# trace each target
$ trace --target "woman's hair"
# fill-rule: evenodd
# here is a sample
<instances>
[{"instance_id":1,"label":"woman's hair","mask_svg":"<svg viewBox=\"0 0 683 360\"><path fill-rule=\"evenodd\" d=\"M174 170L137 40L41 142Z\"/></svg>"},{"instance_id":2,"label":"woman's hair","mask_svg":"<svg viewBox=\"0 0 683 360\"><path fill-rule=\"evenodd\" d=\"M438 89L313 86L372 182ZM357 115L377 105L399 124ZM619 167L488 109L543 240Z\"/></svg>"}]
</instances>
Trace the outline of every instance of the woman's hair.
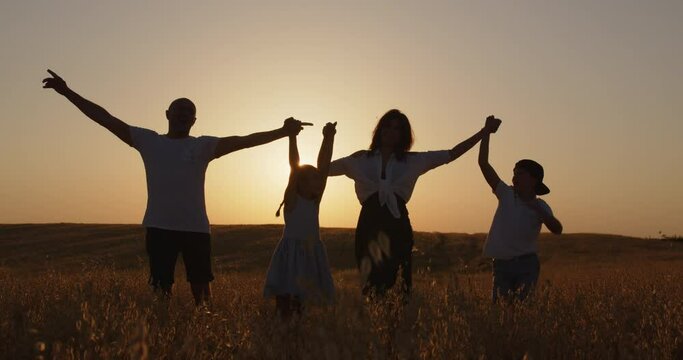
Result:
<instances>
[{"instance_id":1,"label":"woman's hair","mask_svg":"<svg viewBox=\"0 0 683 360\"><path fill-rule=\"evenodd\" d=\"M298 190L299 182L300 178L309 174L318 174L319 172L317 168L311 165L306 164L304 165L300 165L295 171L294 175L290 178L290 182L287 188L288 190L291 186L298 194ZM282 207L286 204L286 193L276 213L276 217L279 217L281 212Z\"/></svg>"},{"instance_id":2,"label":"woman's hair","mask_svg":"<svg viewBox=\"0 0 683 360\"><path fill-rule=\"evenodd\" d=\"M380 118L373 132L372 140L368 154L369 157L376 149L381 148L381 133L383 128L389 126L393 121L397 121L400 129L400 138L394 150L394 154L398 160L404 160L407 152L409 151L413 144L414 138L411 126L408 117L397 109L391 109Z\"/></svg>"}]
</instances>

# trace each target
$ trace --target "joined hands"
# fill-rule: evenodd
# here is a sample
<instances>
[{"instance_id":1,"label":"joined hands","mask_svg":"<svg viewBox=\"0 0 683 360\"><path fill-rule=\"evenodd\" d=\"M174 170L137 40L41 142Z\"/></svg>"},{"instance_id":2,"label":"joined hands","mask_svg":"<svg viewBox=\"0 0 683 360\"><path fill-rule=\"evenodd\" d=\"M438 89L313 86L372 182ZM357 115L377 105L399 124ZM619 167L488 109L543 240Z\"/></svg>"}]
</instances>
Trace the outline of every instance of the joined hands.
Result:
<instances>
[{"instance_id":1,"label":"joined hands","mask_svg":"<svg viewBox=\"0 0 683 360\"><path fill-rule=\"evenodd\" d=\"M501 120L492 115L491 115L486 118L485 125L484 129L485 129L487 133L495 133L498 129L502 122Z\"/></svg>"},{"instance_id":2,"label":"joined hands","mask_svg":"<svg viewBox=\"0 0 683 360\"><path fill-rule=\"evenodd\" d=\"M336 128L337 122L332 123L328 122L324 127L322 131L324 137L333 136L336 134Z\"/></svg>"},{"instance_id":3,"label":"joined hands","mask_svg":"<svg viewBox=\"0 0 683 360\"><path fill-rule=\"evenodd\" d=\"M283 129L284 129L288 136L294 136L298 135L301 130L303 130L304 125L305 126L311 126L314 124L307 122L303 122L290 117L285 120L283 125Z\"/></svg>"}]
</instances>

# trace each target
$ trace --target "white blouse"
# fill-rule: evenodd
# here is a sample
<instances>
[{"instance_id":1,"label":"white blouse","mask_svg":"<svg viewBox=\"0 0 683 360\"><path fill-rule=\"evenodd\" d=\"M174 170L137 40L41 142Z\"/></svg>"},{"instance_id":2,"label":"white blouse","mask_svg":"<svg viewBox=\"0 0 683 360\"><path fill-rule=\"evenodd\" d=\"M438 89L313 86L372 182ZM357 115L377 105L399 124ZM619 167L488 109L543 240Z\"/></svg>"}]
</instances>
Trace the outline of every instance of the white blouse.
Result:
<instances>
[{"instance_id":1,"label":"white blouse","mask_svg":"<svg viewBox=\"0 0 683 360\"><path fill-rule=\"evenodd\" d=\"M404 161L398 161L392 153L386 165L385 174L385 179L381 179L382 167L382 158L379 151L375 151L369 157L365 151L333 161L330 165L329 176L345 175L354 180L356 194L361 204L374 193L378 193L381 206L386 205L391 213L396 218L401 218L395 195L399 196L407 203L410 199L418 177L432 169L448 163L453 160L449 150L407 153Z\"/></svg>"}]
</instances>

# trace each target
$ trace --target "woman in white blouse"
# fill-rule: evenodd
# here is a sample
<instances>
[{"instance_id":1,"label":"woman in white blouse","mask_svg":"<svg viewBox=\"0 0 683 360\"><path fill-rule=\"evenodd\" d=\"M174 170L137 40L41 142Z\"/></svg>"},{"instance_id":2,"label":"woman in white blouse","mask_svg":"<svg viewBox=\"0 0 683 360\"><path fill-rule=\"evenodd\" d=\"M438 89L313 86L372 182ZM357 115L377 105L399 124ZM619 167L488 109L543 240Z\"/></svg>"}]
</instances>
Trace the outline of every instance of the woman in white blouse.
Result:
<instances>
[{"instance_id":1,"label":"woman in white blouse","mask_svg":"<svg viewBox=\"0 0 683 360\"><path fill-rule=\"evenodd\" d=\"M398 110L392 109L381 117L375 128L369 150L361 150L349 156L334 161L330 164L329 176L345 175L354 180L356 194L362 206L356 230L355 253L358 267L364 279L363 295L372 290L376 294L381 294L394 285L400 267L404 282L403 293L409 295L412 286L411 255L413 244L413 233L405 204L409 201L418 177L430 170L454 160L466 152L479 142L487 131L495 131L500 123L498 119L487 121L485 127L464 141L449 150L420 152L409 152L413 142L413 135L409 119Z\"/></svg>"}]
</instances>

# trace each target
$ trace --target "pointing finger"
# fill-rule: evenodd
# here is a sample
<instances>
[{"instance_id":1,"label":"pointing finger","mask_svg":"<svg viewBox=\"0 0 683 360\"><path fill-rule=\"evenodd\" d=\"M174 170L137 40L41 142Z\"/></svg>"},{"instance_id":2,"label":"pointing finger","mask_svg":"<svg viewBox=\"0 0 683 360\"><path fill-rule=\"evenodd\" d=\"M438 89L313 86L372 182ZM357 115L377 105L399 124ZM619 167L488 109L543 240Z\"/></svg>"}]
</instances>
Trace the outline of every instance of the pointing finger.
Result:
<instances>
[{"instance_id":1,"label":"pointing finger","mask_svg":"<svg viewBox=\"0 0 683 360\"><path fill-rule=\"evenodd\" d=\"M301 122L301 125L304 126L313 126L313 123L307 122Z\"/></svg>"},{"instance_id":2,"label":"pointing finger","mask_svg":"<svg viewBox=\"0 0 683 360\"><path fill-rule=\"evenodd\" d=\"M56 74L56 73L49 69L47 69L47 72L55 78L58 78L59 80L60 76Z\"/></svg>"}]
</instances>

